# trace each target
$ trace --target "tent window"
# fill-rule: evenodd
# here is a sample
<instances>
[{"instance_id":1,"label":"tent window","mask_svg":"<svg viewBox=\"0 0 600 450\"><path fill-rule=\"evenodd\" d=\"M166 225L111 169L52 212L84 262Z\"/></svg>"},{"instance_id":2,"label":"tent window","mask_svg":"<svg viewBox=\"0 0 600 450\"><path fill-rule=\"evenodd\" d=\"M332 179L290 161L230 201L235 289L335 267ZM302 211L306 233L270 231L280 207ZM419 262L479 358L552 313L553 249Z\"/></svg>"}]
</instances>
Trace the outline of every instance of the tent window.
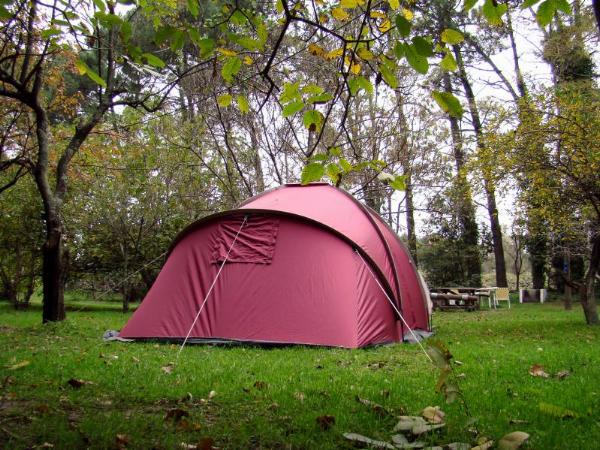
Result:
<instances>
[{"instance_id":1,"label":"tent window","mask_svg":"<svg viewBox=\"0 0 600 450\"><path fill-rule=\"evenodd\" d=\"M232 248L226 263L239 263L270 264L274 253L277 234L279 226L279 220L271 217L255 216L249 216L246 225L242 228L234 245L231 247L236 235L240 229L243 218L227 219L220 222L216 231L212 256L212 263L221 263L225 260L228 250Z\"/></svg>"}]
</instances>

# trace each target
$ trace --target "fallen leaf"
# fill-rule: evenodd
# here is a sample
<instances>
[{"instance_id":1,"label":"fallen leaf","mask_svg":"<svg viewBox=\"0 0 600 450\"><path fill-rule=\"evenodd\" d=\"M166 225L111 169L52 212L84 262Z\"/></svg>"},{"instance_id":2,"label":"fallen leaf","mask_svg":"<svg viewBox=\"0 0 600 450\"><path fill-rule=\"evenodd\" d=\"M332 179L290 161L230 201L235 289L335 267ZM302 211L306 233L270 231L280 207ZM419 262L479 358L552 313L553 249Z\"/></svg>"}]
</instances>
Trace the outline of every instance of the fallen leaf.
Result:
<instances>
[{"instance_id":1,"label":"fallen leaf","mask_svg":"<svg viewBox=\"0 0 600 450\"><path fill-rule=\"evenodd\" d=\"M448 450L471 450L471 445L468 443L458 442L454 442L452 443L446 445L448 446L446 446Z\"/></svg>"},{"instance_id":2,"label":"fallen leaf","mask_svg":"<svg viewBox=\"0 0 600 450\"><path fill-rule=\"evenodd\" d=\"M375 362L367 365L368 368L372 370L377 370L382 368L385 367L386 364L387 363L379 361L381 362Z\"/></svg>"},{"instance_id":3,"label":"fallen leaf","mask_svg":"<svg viewBox=\"0 0 600 450\"><path fill-rule=\"evenodd\" d=\"M535 377L539 377L548 378L549 374L545 372L545 370L543 366L539 364L535 364L530 367L529 372L530 375Z\"/></svg>"},{"instance_id":4,"label":"fallen leaf","mask_svg":"<svg viewBox=\"0 0 600 450\"><path fill-rule=\"evenodd\" d=\"M215 444L214 439L213 439L209 437L202 437L197 445L197 449L200 450L213 450L215 449L214 444Z\"/></svg>"},{"instance_id":5,"label":"fallen leaf","mask_svg":"<svg viewBox=\"0 0 600 450\"><path fill-rule=\"evenodd\" d=\"M262 381L258 380L260 381L256 381L253 385L255 388L259 390L263 390L267 388L268 386L268 384L266 382Z\"/></svg>"},{"instance_id":6,"label":"fallen leaf","mask_svg":"<svg viewBox=\"0 0 600 450\"><path fill-rule=\"evenodd\" d=\"M475 447L471 447L473 448L470 450L487 450L493 447L495 441L489 440Z\"/></svg>"},{"instance_id":7,"label":"fallen leaf","mask_svg":"<svg viewBox=\"0 0 600 450\"><path fill-rule=\"evenodd\" d=\"M35 407L35 409L36 411L41 414L44 415L48 414L50 412L50 408L48 404L40 404Z\"/></svg>"},{"instance_id":8,"label":"fallen leaf","mask_svg":"<svg viewBox=\"0 0 600 450\"><path fill-rule=\"evenodd\" d=\"M499 440L498 445L498 450L515 450L519 448L530 436L530 435L524 432L519 431L515 431L504 436Z\"/></svg>"},{"instance_id":9,"label":"fallen leaf","mask_svg":"<svg viewBox=\"0 0 600 450\"><path fill-rule=\"evenodd\" d=\"M372 448L385 449L396 450L395 446L387 442L374 440L365 436L359 434L353 433L344 433L343 435L346 439L351 441L355 443L358 443L362 445L366 445Z\"/></svg>"},{"instance_id":10,"label":"fallen leaf","mask_svg":"<svg viewBox=\"0 0 600 450\"><path fill-rule=\"evenodd\" d=\"M117 434L115 439L118 449L122 449L126 448L126 447L129 442L129 437L125 434Z\"/></svg>"},{"instance_id":11,"label":"fallen leaf","mask_svg":"<svg viewBox=\"0 0 600 450\"><path fill-rule=\"evenodd\" d=\"M180 408L173 408L168 410L166 414L164 419L165 421L172 420L176 422L180 421L183 417L189 417L189 412Z\"/></svg>"},{"instance_id":12,"label":"fallen leaf","mask_svg":"<svg viewBox=\"0 0 600 450\"><path fill-rule=\"evenodd\" d=\"M401 431L410 431L414 427L418 425L425 425L426 421L422 417L412 416L400 416L399 421L393 430L394 432Z\"/></svg>"},{"instance_id":13,"label":"fallen leaf","mask_svg":"<svg viewBox=\"0 0 600 450\"><path fill-rule=\"evenodd\" d=\"M195 450L198 448L197 445L193 444L190 444L185 442L181 442L180 444L180 448L186 450Z\"/></svg>"},{"instance_id":14,"label":"fallen leaf","mask_svg":"<svg viewBox=\"0 0 600 450\"><path fill-rule=\"evenodd\" d=\"M67 381L69 385L75 389L78 389L85 385L93 385L94 383L90 381L87 381L79 379L72 378Z\"/></svg>"},{"instance_id":15,"label":"fallen leaf","mask_svg":"<svg viewBox=\"0 0 600 450\"><path fill-rule=\"evenodd\" d=\"M197 431L201 429L201 425L197 423L193 422L191 422L185 419L181 419L177 424L176 429L178 431Z\"/></svg>"},{"instance_id":16,"label":"fallen leaf","mask_svg":"<svg viewBox=\"0 0 600 450\"><path fill-rule=\"evenodd\" d=\"M555 375L557 379L561 380L571 375L571 372L567 370L564 370L557 372L556 375Z\"/></svg>"},{"instance_id":17,"label":"fallen leaf","mask_svg":"<svg viewBox=\"0 0 600 450\"><path fill-rule=\"evenodd\" d=\"M294 394L294 398L299 401L302 402L305 400L305 394L301 392L295 392Z\"/></svg>"},{"instance_id":18,"label":"fallen leaf","mask_svg":"<svg viewBox=\"0 0 600 450\"><path fill-rule=\"evenodd\" d=\"M432 407L430 406L425 408L422 412L422 416L429 422L435 424L443 423L444 421L445 414L438 406Z\"/></svg>"},{"instance_id":19,"label":"fallen leaf","mask_svg":"<svg viewBox=\"0 0 600 450\"><path fill-rule=\"evenodd\" d=\"M278 409L279 408L279 404L276 402L274 402L270 405L269 405L267 409L271 411L274 411Z\"/></svg>"},{"instance_id":20,"label":"fallen leaf","mask_svg":"<svg viewBox=\"0 0 600 450\"><path fill-rule=\"evenodd\" d=\"M140 359L134 356L132 356L132 361L135 363L139 363L140 361Z\"/></svg>"},{"instance_id":21,"label":"fallen leaf","mask_svg":"<svg viewBox=\"0 0 600 450\"><path fill-rule=\"evenodd\" d=\"M8 370L16 370L27 366L31 363L29 362L31 361L25 360L18 363L12 365L8 367ZM52 445L51 443L50 445Z\"/></svg>"},{"instance_id":22,"label":"fallen leaf","mask_svg":"<svg viewBox=\"0 0 600 450\"><path fill-rule=\"evenodd\" d=\"M509 422L509 424L529 424L529 421L525 420L517 419L510 419Z\"/></svg>"},{"instance_id":23,"label":"fallen leaf","mask_svg":"<svg viewBox=\"0 0 600 450\"><path fill-rule=\"evenodd\" d=\"M371 408L374 412L380 416L384 416L390 413L381 405L374 402L373 401L356 396L355 399L360 403Z\"/></svg>"},{"instance_id":24,"label":"fallen leaf","mask_svg":"<svg viewBox=\"0 0 600 450\"><path fill-rule=\"evenodd\" d=\"M164 373L168 374L172 373L173 367L174 369L174 364L172 363L170 363L166 365L161 367L161 369Z\"/></svg>"},{"instance_id":25,"label":"fallen leaf","mask_svg":"<svg viewBox=\"0 0 600 450\"><path fill-rule=\"evenodd\" d=\"M331 426L335 424L335 417L331 415L324 415L316 418L317 423L321 429L321 430L325 431L331 428Z\"/></svg>"},{"instance_id":26,"label":"fallen leaf","mask_svg":"<svg viewBox=\"0 0 600 450\"><path fill-rule=\"evenodd\" d=\"M208 398L209 400L214 398L217 394L217 392L213 390L211 390L208 395Z\"/></svg>"},{"instance_id":27,"label":"fallen leaf","mask_svg":"<svg viewBox=\"0 0 600 450\"><path fill-rule=\"evenodd\" d=\"M50 448L54 448L55 447L54 444L52 444L48 442L44 442L44 443L38 446L37 448L46 449Z\"/></svg>"},{"instance_id":28,"label":"fallen leaf","mask_svg":"<svg viewBox=\"0 0 600 450\"><path fill-rule=\"evenodd\" d=\"M410 430L412 434L417 435L419 435L427 433L444 427L445 426L444 422L439 424L431 424L417 425L415 426Z\"/></svg>"}]
</instances>

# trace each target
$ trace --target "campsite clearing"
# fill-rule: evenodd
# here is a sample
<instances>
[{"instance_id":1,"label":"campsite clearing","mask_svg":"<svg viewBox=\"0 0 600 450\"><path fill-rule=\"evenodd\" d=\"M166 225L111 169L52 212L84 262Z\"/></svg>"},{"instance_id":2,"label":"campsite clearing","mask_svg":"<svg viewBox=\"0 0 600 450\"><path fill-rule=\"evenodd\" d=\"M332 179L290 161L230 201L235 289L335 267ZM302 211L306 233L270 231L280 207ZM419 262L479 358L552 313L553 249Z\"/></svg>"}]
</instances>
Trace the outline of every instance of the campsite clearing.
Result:
<instances>
[{"instance_id":1,"label":"campsite clearing","mask_svg":"<svg viewBox=\"0 0 600 450\"><path fill-rule=\"evenodd\" d=\"M181 448L181 443L196 444L204 438L213 439L216 447L229 449L350 448L341 434L351 432L389 441L398 414L417 414L427 406L440 405L446 413L447 430L433 442L473 441L459 404L445 405L442 396L435 392L436 373L416 345L396 345L354 350L330 348L290 347L279 348L187 346L176 365L177 346L151 343L105 343L100 339L105 329L120 329L130 316L113 310L72 312L66 322L41 326L37 306L28 312L15 312L6 304L0 306L0 395L0 448L28 448L48 443L57 448ZM600 377L600 329L584 325L578 307L567 313L557 304L518 305L514 308L470 313L437 313L433 316L438 338L446 343L460 364L456 368L461 385L481 433L496 440L509 431L522 430L532 435L527 448L594 448L600 441L600 392L597 381ZM384 409L375 409L357 400L357 396L380 404ZM318 419L329 415L327 430L323 430ZM548 377L530 375L545 372Z\"/></svg>"}]
</instances>

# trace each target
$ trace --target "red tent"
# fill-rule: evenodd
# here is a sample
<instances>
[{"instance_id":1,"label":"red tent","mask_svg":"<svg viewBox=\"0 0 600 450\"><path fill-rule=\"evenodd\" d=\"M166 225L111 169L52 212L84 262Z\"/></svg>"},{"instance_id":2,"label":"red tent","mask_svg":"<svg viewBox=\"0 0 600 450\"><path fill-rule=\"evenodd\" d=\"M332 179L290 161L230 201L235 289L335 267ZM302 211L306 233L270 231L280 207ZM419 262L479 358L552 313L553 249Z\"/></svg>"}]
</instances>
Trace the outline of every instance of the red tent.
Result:
<instances>
[{"instance_id":1,"label":"red tent","mask_svg":"<svg viewBox=\"0 0 600 450\"><path fill-rule=\"evenodd\" d=\"M325 183L315 183L307 186L289 184L249 199L237 209L209 216L190 225L175 239L164 267L143 302L121 332L120 337L182 340L189 336L190 340L228 340L252 342L309 344L356 348L372 344L401 341L411 333L408 328L427 331L429 326L425 292L408 251L380 216L343 191Z\"/></svg>"}]
</instances>

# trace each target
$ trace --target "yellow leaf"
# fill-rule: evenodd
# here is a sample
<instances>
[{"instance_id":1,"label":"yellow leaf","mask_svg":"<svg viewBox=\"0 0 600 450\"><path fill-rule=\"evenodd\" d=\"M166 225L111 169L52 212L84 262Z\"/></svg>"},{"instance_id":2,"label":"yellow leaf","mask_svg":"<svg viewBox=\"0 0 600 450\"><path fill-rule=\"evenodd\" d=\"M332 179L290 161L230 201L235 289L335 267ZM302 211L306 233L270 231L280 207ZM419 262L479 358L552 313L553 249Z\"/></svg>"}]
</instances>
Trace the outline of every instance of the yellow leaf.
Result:
<instances>
[{"instance_id":1,"label":"yellow leaf","mask_svg":"<svg viewBox=\"0 0 600 450\"><path fill-rule=\"evenodd\" d=\"M411 20L415 17L414 16L413 12L405 8L402 8L402 13L405 18L410 21Z\"/></svg>"},{"instance_id":2,"label":"yellow leaf","mask_svg":"<svg viewBox=\"0 0 600 450\"><path fill-rule=\"evenodd\" d=\"M325 14L324 15L323 13L319 15L319 22L322 24L324 24L328 22L329 21L329 17Z\"/></svg>"},{"instance_id":3,"label":"yellow leaf","mask_svg":"<svg viewBox=\"0 0 600 450\"><path fill-rule=\"evenodd\" d=\"M334 18L340 21L344 21L348 19L349 15L346 10L340 7L339 7L332 9L331 13Z\"/></svg>"},{"instance_id":4,"label":"yellow leaf","mask_svg":"<svg viewBox=\"0 0 600 450\"><path fill-rule=\"evenodd\" d=\"M367 48L361 47L356 52L358 56L362 59L366 61L372 60L374 58L374 54L369 50Z\"/></svg>"},{"instance_id":5,"label":"yellow leaf","mask_svg":"<svg viewBox=\"0 0 600 450\"><path fill-rule=\"evenodd\" d=\"M390 30L391 26L391 23L389 19L386 19L380 23L378 27L381 32L384 33Z\"/></svg>"},{"instance_id":6,"label":"yellow leaf","mask_svg":"<svg viewBox=\"0 0 600 450\"><path fill-rule=\"evenodd\" d=\"M248 56L245 56L243 60L244 64L249 65L250 65L254 62L252 58Z\"/></svg>"},{"instance_id":7,"label":"yellow leaf","mask_svg":"<svg viewBox=\"0 0 600 450\"><path fill-rule=\"evenodd\" d=\"M386 18L386 16L384 12L380 11L371 11L370 16L372 18L378 18L382 19Z\"/></svg>"},{"instance_id":8,"label":"yellow leaf","mask_svg":"<svg viewBox=\"0 0 600 450\"><path fill-rule=\"evenodd\" d=\"M226 56L236 56L238 52L224 48L217 48L217 51L223 55Z\"/></svg>"},{"instance_id":9,"label":"yellow leaf","mask_svg":"<svg viewBox=\"0 0 600 450\"><path fill-rule=\"evenodd\" d=\"M341 0L340 2L340 6L344 8L357 8L355 7L360 6L364 5L365 1L366 0Z\"/></svg>"},{"instance_id":10,"label":"yellow leaf","mask_svg":"<svg viewBox=\"0 0 600 450\"><path fill-rule=\"evenodd\" d=\"M9 370L16 370L24 367L30 364L30 361L26 360L25 360L8 367Z\"/></svg>"},{"instance_id":11,"label":"yellow leaf","mask_svg":"<svg viewBox=\"0 0 600 450\"><path fill-rule=\"evenodd\" d=\"M399 0L388 0L388 2L392 10L397 10L399 7Z\"/></svg>"},{"instance_id":12,"label":"yellow leaf","mask_svg":"<svg viewBox=\"0 0 600 450\"><path fill-rule=\"evenodd\" d=\"M323 57L325 57L326 52L324 48L316 44L312 43L308 47L309 52L313 55Z\"/></svg>"},{"instance_id":13,"label":"yellow leaf","mask_svg":"<svg viewBox=\"0 0 600 450\"><path fill-rule=\"evenodd\" d=\"M359 74L361 70L361 66L359 63L355 63L353 62L350 67L350 72L351 72L356 75L358 75Z\"/></svg>"},{"instance_id":14,"label":"yellow leaf","mask_svg":"<svg viewBox=\"0 0 600 450\"><path fill-rule=\"evenodd\" d=\"M342 56L343 54L343 48L339 48L328 52L327 53L324 57L328 60L332 60Z\"/></svg>"}]
</instances>

